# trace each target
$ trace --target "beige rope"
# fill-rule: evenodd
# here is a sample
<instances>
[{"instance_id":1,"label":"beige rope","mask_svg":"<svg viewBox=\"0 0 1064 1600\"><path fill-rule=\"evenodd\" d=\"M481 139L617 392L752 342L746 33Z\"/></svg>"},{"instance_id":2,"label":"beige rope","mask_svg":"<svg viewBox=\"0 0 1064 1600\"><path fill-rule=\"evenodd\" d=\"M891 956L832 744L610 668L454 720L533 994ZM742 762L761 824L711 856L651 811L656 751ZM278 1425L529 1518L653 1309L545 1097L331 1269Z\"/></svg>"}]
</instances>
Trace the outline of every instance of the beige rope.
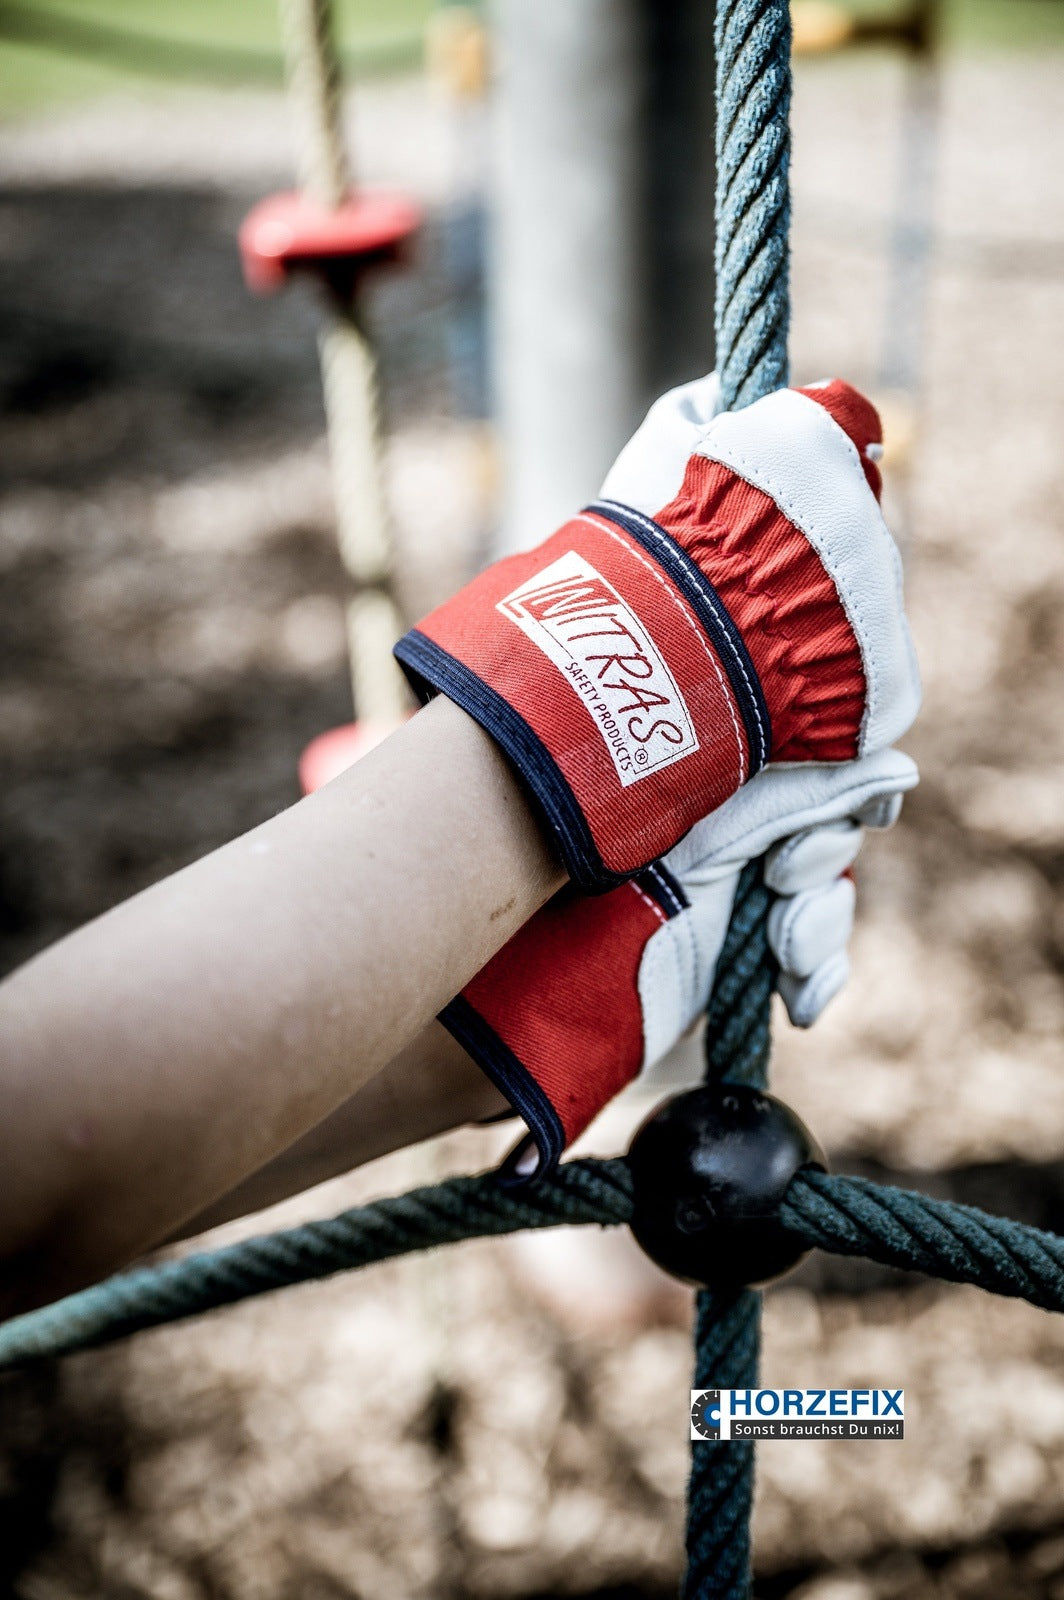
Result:
<instances>
[{"instance_id":1,"label":"beige rope","mask_svg":"<svg viewBox=\"0 0 1064 1600\"><path fill-rule=\"evenodd\" d=\"M355 591L347 609L347 627L355 708L360 721L393 724L404 716L409 701L390 650L403 628L391 590L392 548L383 480L376 365L371 347L355 311L333 305L319 341L327 424L333 472L340 554ZM346 198L351 182L343 134L341 70L333 32L331 0L279 0L287 77L296 125L299 175L303 191L323 206L336 207Z\"/></svg>"}]
</instances>

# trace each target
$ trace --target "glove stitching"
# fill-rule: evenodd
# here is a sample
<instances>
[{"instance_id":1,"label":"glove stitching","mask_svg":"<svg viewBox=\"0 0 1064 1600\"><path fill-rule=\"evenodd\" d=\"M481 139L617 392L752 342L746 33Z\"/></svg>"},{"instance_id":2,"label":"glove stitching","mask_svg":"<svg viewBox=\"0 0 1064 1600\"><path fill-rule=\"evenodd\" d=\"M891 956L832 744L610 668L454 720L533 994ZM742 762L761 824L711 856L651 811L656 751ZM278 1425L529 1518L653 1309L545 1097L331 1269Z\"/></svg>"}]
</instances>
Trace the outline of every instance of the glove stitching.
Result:
<instances>
[{"instance_id":1,"label":"glove stitching","mask_svg":"<svg viewBox=\"0 0 1064 1600\"><path fill-rule=\"evenodd\" d=\"M811 1022L817 1018L831 996L832 981L836 975L838 964L837 957L820 969L819 975L813 974L803 985L803 998L807 998L812 1011ZM845 961L845 951L842 955Z\"/></svg>"},{"instance_id":2,"label":"glove stitching","mask_svg":"<svg viewBox=\"0 0 1064 1600\"><path fill-rule=\"evenodd\" d=\"M652 864L647 870L648 874L652 875L660 891L668 899L667 915L676 916L686 908L686 901L680 898L670 879L670 875L662 860Z\"/></svg>"},{"instance_id":3,"label":"glove stitching","mask_svg":"<svg viewBox=\"0 0 1064 1600\"><path fill-rule=\"evenodd\" d=\"M789 866L793 856L805 838L812 834L815 830L815 826L800 831L781 843L777 848L773 865L780 865Z\"/></svg>"},{"instance_id":4,"label":"glove stitching","mask_svg":"<svg viewBox=\"0 0 1064 1600\"><path fill-rule=\"evenodd\" d=\"M744 664L730 637L715 593L701 581L696 569L691 575L707 605L720 624L723 636L740 672L751 698L751 703L757 723L763 750L769 752L769 742L757 703L757 698ZM635 507L624 507L656 541L664 545L677 544L656 522L640 513Z\"/></svg>"},{"instance_id":5,"label":"glove stitching","mask_svg":"<svg viewBox=\"0 0 1064 1600\"><path fill-rule=\"evenodd\" d=\"M696 1014L698 1010L708 1003L709 997L708 988L705 993L699 993L698 982L700 971L700 964L699 960L700 950L692 916L686 922L685 928L691 956L691 983L690 990ZM685 1028L692 1018L688 1017L683 1020ZM712 977L708 986L712 988Z\"/></svg>"},{"instance_id":6,"label":"glove stitching","mask_svg":"<svg viewBox=\"0 0 1064 1600\"><path fill-rule=\"evenodd\" d=\"M841 605L856 635L863 660L865 656L863 641L868 635L865 612L861 602L851 593L848 603L839 589L835 575L827 565L819 547L809 535L814 529L822 540L823 534L819 524L808 518L808 528L803 528L796 519L797 515L793 500L785 490L775 483L771 475L765 472L738 450L732 450L733 460L746 470L739 474L755 488L767 492L785 514L792 525L813 547L832 582ZM875 709L876 695L874 674L865 671L866 703L864 721L870 720ZM860 474L862 486L871 494L854 451L852 469ZM879 521L889 539L889 533L880 516ZM750 473L757 474L759 482L749 477ZM725 466L733 466L732 461L719 463ZM856 627L851 612L856 616Z\"/></svg>"},{"instance_id":7,"label":"glove stitching","mask_svg":"<svg viewBox=\"0 0 1064 1600\"><path fill-rule=\"evenodd\" d=\"M849 606L840 591L834 574L827 566L820 549L796 518L794 503L788 491L777 484L772 475L753 462L730 439L726 446L728 459L723 460L712 451L712 434L719 417L708 425L700 454L734 470L736 461L744 470L738 474L752 486L770 494L779 508L785 512L795 528L812 544L834 585L844 610L850 619L851 606L861 630L857 635L858 645L865 660L864 640L870 639L862 603L851 593ZM820 414L811 418L816 427L829 429L836 443L841 440L845 450L847 472L858 475L861 487L867 494L872 495L856 448L845 431L825 409L807 396L800 396ZM891 571L896 583L900 583L900 557L873 496L877 526L886 540ZM865 728L872 719L877 705L876 677L866 670L866 706L862 722ZM811 521L810 528L819 526Z\"/></svg>"},{"instance_id":8,"label":"glove stitching","mask_svg":"<svg viewBox=\"0 0 1064 1600\"><path fill-rule=\"evenodd\" d=\"M700 627L692 620L669 584L661 574L655 570L648 557L643 555L606 523L582 512L576 520L585 522L602 532L606 533L628 553L645 566L650 574L662 588L697 639L713 668L726 703L735 736L738 751L740 787L746 780L747 774L745 750L730 690L727 686L722 666L710 648Z\"/></svg>"},{"instance_id":9,"label":"glove stitching","mask_svg":"<svg viewBox=\"0 0 1064 1600\"><path fill-rule=\"evenodd\" d=\"M789 865L799 842L803 835L795 835L784 841L777 847L774 864L780 864ZM803 834L811 833L812 829L803 830Z\"/></svg>"},{"instance_id":10,"label":"glove stitching","mask_svg":"<svg viewBox=\"0 0 1064 1600\"><path fill-rule=\"evenodd\" d=\"M663 908L633 880L629 880L627 887L631 888L655 915L659 922L663 925L667 924L669 919Z\"/></svg>"}]
</instances>

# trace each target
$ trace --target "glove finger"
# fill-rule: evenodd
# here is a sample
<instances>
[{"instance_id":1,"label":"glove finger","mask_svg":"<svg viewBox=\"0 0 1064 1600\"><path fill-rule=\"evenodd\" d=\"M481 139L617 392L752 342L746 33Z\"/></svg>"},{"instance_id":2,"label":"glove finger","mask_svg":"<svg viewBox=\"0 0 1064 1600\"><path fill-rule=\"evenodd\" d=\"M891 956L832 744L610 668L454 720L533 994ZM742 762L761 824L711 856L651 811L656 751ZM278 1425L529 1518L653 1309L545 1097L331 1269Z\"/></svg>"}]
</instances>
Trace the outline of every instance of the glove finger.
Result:
<instances>
[{"instance_id":1,"label":"glove finger","mask_svg":"<svg viewBox=\"0 0 1064 1600\"><path fill-rule=\"evenodd\" d=\"M792 978L809 979L834 957L844 952L852 931L856 899L855 887L849 878L839 878L827 887L778 899L771 908L768 921L768 939L784 974Z\"/></svg>"},{"instance_id":2,"label":"glove finger","mask_svg":"<svg viewBox=\"0 0 1064 1600\"><path fill-rule=\"evenodd\" d=\"M848 818L840 821L803 830L773 846L767 855L764 875L766 885L778 894L791 896L830 885L852 865L861 847L864 831L860 824Z\"/></svg>"},{"instance_id":3,"label":"glove finger","mask_svg":"<svg viewBox=\"0 0 1064 1600\"><path fill-rule=\"evenodd\" d=\"M904 796L900 793L886 794L869 801L855 812L855 818L866 827L879 831L884 831L893 827L899 818Z\"/></svg>"},{"instance_id":4,"label":"glove finger","mask_svg":"<svg viewBox=\"0 0 1064 1600\"><path fill-rule=\"evenodd\" d=\"M840 992L848 980L850 968L847 954L843 950L832 957L806 979L799 979L781 972L777 985L792 1024L801 1028L811 1027L832 999Z\"/></svg>"},{"instance_id":5,"label":"glove finger","mask_svg":"<svg viewBox=\"0 0 1064 1600\"><path fill-rule=\"evenodd\" d=\"M769 766L692 829L665 859L671 870L681 877L710 871L720 863L733 863L759 856L781 839L818 825L860 816L865 807L876 808L885 796L903 794L918 784L918 770L911 758L892 748L847 763Z\"/></svg>"}]
</instances>

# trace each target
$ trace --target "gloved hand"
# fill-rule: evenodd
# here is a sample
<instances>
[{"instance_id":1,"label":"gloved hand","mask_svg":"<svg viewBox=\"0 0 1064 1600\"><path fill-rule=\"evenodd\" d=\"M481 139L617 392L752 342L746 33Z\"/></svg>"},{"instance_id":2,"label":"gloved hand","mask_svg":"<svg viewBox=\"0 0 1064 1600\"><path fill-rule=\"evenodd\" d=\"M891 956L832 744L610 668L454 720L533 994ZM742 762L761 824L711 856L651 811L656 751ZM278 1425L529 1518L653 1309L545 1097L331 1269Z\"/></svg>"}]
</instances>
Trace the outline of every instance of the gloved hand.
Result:
<instances>
[{"instance_id":1,"label":"gloved hand","mask_svg":"<svg viewBox=\"0 0 1064 1600\"><path fill-rule=\"evenodd\" d=\"M841 762L885 748L910 725L919 701L918 674L902 606L900 561L877 505L880 425L873 407L843 382L775 393L739 412L716 415L717 381L711 377L673 391L656 404L605 480L602 497L535 550L497 562L399 642L396 653L421 696L443 691L482 724L508 755L554 839L574 884L590 892L610 889L660 857L768 763Z\"/></svg>"},{"instance_id":2,"label":"gloved hand","mask_svg":"<svg viewBox=\"0 0 1064 1600\"><path fill-rule=\"evenodd\" d=\"M691 1026L708 1003L740 873L746 862L767 852L766 882L780 894L769 915L769 938L781 968L778 985L793 1023L809 1027L849 974L846 950L854 912L854 886L845 875L859 849L864 827L887 828L896 818L903 794L918 781L912 760L889 749L838 766L769 767L696 827L662 861L608 894L589 898L567 888L526 924L441 1015L441 1020L512 1102L531 1132L509 1165L520 1178L548 1170L605 1104L639 1073L655 1064Z\"/></svg>"}]
</instances>

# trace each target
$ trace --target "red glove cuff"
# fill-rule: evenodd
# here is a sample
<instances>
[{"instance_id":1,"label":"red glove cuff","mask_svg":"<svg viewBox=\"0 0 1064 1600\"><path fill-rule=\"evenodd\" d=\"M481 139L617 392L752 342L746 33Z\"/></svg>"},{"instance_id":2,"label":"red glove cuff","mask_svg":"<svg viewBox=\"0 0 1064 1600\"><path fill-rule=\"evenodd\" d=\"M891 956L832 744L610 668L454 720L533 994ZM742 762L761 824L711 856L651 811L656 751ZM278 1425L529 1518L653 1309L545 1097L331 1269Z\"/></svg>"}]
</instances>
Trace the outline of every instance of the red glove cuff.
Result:
<instances>
[{"instance_id":1,"label":"red glove cuff","mask_svg":"<svg viewBox=\"0 0 1064 1600\"><path fill-rule=\"evenodd\" d=\"M644 1057L642 1010L638 987L639 966L649 937L688 905L681 886L658 864L608 895L585 897L565 889L536 914L441 1013L440 1020L499 1088L526 1123L540 1154L537 1176L549 1170L609 1100L639 1073Z\"/></svg>"},{"instance_id":2,"label":"red glove cuff","mask_svg":"<svg viewBox=\"0 0 1064 1600\"><path fill-rule=\"evenodd\" d=\"M477 719L509 755L556 838L565 866L579 887L593 892L611 888L668 850L700 817L720 804L767 761L770 720L760 685L741 636L694 562L651 520L613 505L589 508L534 551L497 562L399 642L396 653L420 693L442 691ZM684 761L682 784L670 769Z\"/></svg>"},{"instance_id":3,"label":"red glove cuff","mask_svg":"<svg viewBox=\"0 0 1064 1600\"><path fill-rule=\"evenodd\" d=\"M495 563L401 640L395 652L422 697L442 691L480 722L508 755L554 836L565 867L579 888L596 893L613 887L668 851L698 819L715 809L771 759L841 761L857 755L867 692L862 653L837 588L817 549L788 515L785 486L774 497L742 477L742 465L713 460L711 430L701 453L691 455L679 494L654 518L610 500L594 503L535 550ZM875 410L848 386L836 383L804 394L828 411L852 438L879 433ZM873 491L879 474L864 445L859 455Z\"/></svg>"}]
</instances>

